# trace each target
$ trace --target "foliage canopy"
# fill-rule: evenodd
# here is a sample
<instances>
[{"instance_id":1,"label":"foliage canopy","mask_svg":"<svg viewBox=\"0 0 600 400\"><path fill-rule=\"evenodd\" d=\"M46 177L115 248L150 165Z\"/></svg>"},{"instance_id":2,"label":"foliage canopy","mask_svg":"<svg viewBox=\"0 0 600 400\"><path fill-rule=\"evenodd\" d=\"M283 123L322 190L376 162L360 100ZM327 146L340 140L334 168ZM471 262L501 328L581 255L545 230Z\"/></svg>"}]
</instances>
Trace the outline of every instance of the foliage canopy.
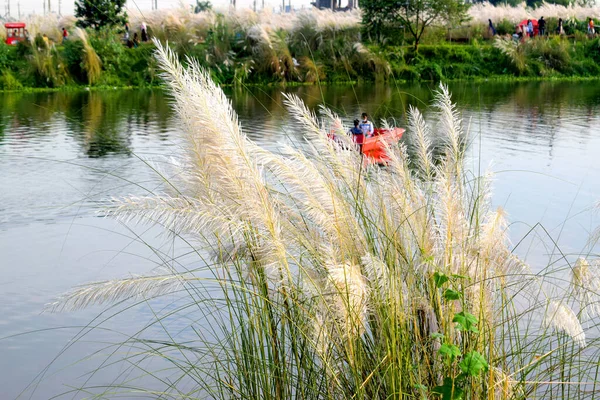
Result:
<instances>
[{"instance_id":1,"label":"foliage canopy","mask_svg":"<svg viewBox=\"0 0 600 400\"><path fill-rule=\"evenodd\" d=\"M194 13L198 14L198 13L210 10L212 9L212 5L210 1L206 1L196 0L196 5L193 7Z\"/></svg>"},{"instance_id":2,"label":"foliage canopy","mask_svg":"<svg viewBox=\"0 0 600 400\"><path fill-rule=\"evenodd\" d=\"M387 25L396 25L397 28L404 29L413 37L414 41L415 49L417 49L421 38L426 28L435 22L459 23L467 18L468 5L462 0L407 0L403 1L393 0L361 0L361 6L363 10L363 25L368 33L379 37L383 29Z\"/></svg>"},{"instance_id":3,"label":"foliage canopy","mask_svg":"<svg viewBox=\"0 0 600 400\"><path fill-rule=\"evenodd\" d=\"M79 19L77 25L83 28L91 27L98 30L106 26L115 26L124 25L127 21L127 14L122 10L127 0L75 0L75 16Z\"/></svg>"}]
</instances>

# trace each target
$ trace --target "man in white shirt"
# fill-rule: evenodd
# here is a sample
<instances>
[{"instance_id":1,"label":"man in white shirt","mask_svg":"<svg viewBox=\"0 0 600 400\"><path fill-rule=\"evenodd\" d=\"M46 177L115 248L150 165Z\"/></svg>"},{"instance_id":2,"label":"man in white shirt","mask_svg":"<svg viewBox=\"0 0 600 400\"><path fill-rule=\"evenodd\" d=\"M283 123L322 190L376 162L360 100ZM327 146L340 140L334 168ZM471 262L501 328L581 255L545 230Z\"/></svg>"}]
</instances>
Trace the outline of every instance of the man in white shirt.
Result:
<instances>
[{"instance_id":1,"label":"man in white shirt","mask_svg":"<svg viewBox=\"0 0 600 400\"><path fill-rule=\"evenodd\" d=\"M374 128L373 123L368 120L368 116L367 113L362 113L362 120L360 124L359 123L359 127L362 131L365 138L368 137L372 136L374 132Z\"/></svg>"}]
</instances>

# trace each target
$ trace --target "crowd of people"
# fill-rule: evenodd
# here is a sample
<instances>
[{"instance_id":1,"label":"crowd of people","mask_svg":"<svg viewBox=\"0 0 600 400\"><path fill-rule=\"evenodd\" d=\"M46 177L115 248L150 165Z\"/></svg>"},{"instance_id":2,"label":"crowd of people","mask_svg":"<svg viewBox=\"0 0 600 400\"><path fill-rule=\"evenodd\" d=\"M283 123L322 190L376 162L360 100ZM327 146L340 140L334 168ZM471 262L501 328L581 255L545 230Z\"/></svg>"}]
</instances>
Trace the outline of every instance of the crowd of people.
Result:
<instances>
[{"instance_id":1,"label":"crowd of people","mask_svg":"<svg viewBox=\"0 0 600 400\"><path fill-rule=\"evenodd\" d=\"M140 41L145 42L149 40L146 22L142 22L140 26L140 33L138 36L138 32L134 32L133 37L130 36L130 28L129 23L125 23L124 29L123 42L130 48L136 48L140 45Z\"/></svg>"},{"instance_id":2,"label":"crowd of people","mask_svg":"<svg viewBox=\"0 0 600 400\"><path fill-rule=\"evenodd\" d=\"M547 24L543 16L538 20L527 19L523 21L515 26L515 32L512 37L516 40L523 40L526 38L533 38L537 36L543 37L548 35L548 32L546 28ZM588 18L587 25L587 34L591 36L595 36L596 32L595 33L594 18ZM555 33L558 35L565 35L564 22L562 18L559 18L557 27ZM487 19L489 23L488 28L488 32L494 37L497 33L497 32L491 19Z\"/></svg>"}]
</instances>

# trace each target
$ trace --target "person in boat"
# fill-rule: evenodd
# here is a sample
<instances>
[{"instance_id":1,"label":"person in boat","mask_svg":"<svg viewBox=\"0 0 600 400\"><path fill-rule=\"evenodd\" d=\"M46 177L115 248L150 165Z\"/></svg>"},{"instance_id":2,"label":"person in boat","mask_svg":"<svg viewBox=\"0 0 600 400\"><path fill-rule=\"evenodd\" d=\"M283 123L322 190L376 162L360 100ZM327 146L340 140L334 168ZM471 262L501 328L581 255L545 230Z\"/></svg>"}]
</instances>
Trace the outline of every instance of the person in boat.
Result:
<instances>
[{"instance_id":1,"label":"person in boat","mask_svg":"<svg viewBox=\"0 0 600 400\"><path fill-rule=\"evenodd\" d=\"M372 136L374 132L374 128L373 123L368 120L368 114L366 113L362 113L362 122L358 125L361 130L365 138Z\"/></svg>"},{"instance_id":2,"label":"person in boat","mask_svg":"<svg viewBox=\"0 0 600 400\"><path fill-rule=\"evenodd\" d=\"M354 143L358 146L359 152L363 153L362 152L362 146L364 142L364 135L362 130L359 126L361 122L357 119L356 119L352 122L354 123L354 127L349 130L348 133L352 138L353 143Z\"/></svg>"},{"instance_id":3,"label":"person in boat","mask_svg":"<svg viewBox=\"0 0 600 400\"><path fill-rule=\"evenodd\" d=\"M351 135L362 135L363 133L363 132L359 126L360 122L358 119L356 119L352 122L354 123L354 127L350 129L348 133Z\"/></svg>"}]
</instances>

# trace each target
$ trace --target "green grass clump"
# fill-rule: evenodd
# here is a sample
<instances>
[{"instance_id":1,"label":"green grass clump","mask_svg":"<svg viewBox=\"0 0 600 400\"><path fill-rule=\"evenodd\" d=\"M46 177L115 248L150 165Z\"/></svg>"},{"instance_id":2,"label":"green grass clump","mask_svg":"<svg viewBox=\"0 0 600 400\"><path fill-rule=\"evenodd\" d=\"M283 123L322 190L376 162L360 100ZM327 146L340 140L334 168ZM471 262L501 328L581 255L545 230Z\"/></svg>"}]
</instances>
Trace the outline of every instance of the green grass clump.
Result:
<instances>
[{"instance_id":1,"label":"green grass clump","mask_svg":"<svg viewBox=\"0 0 600 400\"><path fill-rule=\"evenodd\" d=\"M537 275L512 252L507 237L508 224L503 210L490 207L490 177L465 168L464 155L470 141L447 89L441 85L433 102L438 118L434 131L416 108L409 111L410 148L393 143L388 146L389 162L383 167L372 165L353 149L339 117L324 107L321 120L296 96L285 96L286 106L307 139L307 146L287 147L277 154L261 148L245 136L227 97L196 62L186 70L169 49L159 48L158 58L185 134L184 153L163 193L115 200L108 212L123 221L149 221L182 238L206 266L199 268L165 261L163 272L82 286L53 303L53 310L73 309L132 298L148 299L169 294L183 296L183 305L169 307L148 326L159 325L168 338L150 339L143 331L118 346L132 346L124 361L145 378L154 378L152 396L233 399L346 399L431 398L454 399L594 398L590 386L598 382L598 338L586 335L598 327L591 323L584 330L581 319L599 314L597 264L581 260L569 267L570 276L549 269ZM171 368L150 372L145 366L150 359L167 360ZM130 386L117 380L107 388L112 395ZM182 329L194 334L192 339L177 340ZM338 142L327 137L333 131L338 134Z\"/></svg>"}]
</instances>

